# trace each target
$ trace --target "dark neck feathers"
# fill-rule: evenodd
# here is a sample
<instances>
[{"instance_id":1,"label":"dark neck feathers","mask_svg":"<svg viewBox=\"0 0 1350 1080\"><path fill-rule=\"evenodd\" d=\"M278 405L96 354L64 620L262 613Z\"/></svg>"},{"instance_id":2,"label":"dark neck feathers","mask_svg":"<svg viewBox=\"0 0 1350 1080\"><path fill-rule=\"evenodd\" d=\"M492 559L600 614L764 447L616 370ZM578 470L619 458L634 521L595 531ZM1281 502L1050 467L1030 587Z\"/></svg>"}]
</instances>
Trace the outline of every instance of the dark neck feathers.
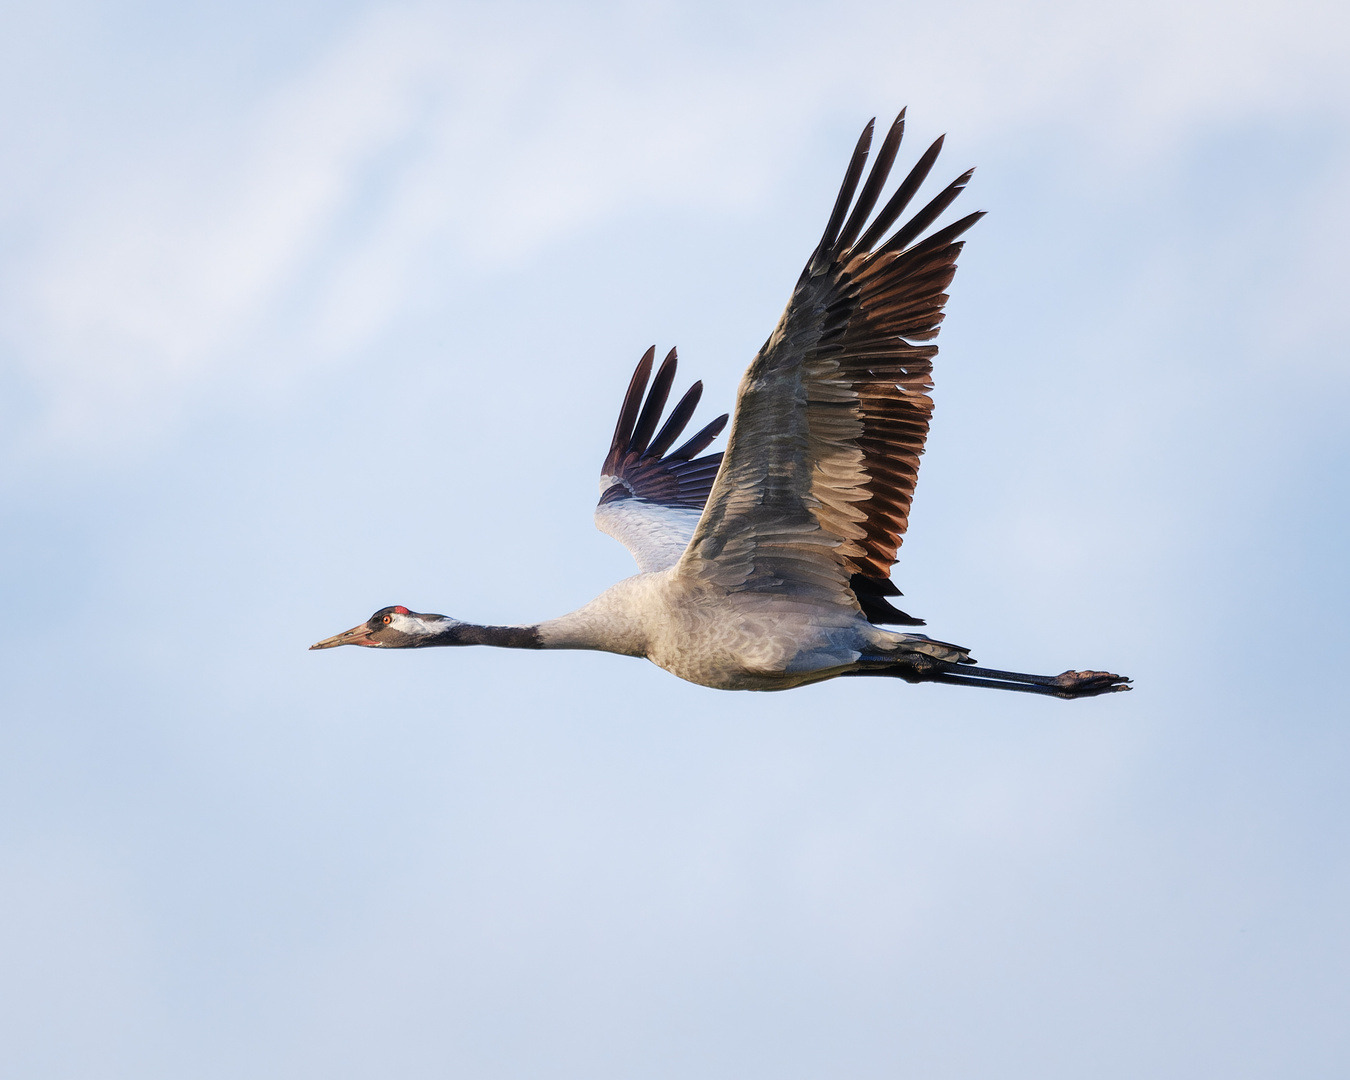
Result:
<instances>
[{"instance_id":1,"label":"dark neck feathers","mask_svg":"<svg viewBox=\"0 0 1350 1080\"><path fill-rule=\"evenodd\" d=\"M428 645L443 646L485 645L494 647L524 649L539 649L544 647L536 626L488 626L465 623L459 623L427 642Z\"/></svg>"}]
</instances>

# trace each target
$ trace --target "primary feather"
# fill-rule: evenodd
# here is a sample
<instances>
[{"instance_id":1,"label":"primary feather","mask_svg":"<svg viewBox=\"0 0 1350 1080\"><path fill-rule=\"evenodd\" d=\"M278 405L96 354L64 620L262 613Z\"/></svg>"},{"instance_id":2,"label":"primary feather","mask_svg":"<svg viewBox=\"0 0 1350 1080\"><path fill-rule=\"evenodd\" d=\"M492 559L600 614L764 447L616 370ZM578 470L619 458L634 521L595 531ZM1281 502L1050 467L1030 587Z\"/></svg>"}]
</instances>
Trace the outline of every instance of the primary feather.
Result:
<instances>
[{"instance_id":1,"label":"primary feather","mask_svg":"<svg viewBox=\"0 0 1350 1080\"><path fill-rule=\"evenodd\" d=\"M601 497L595 511L596 526L629 547L641 571L657 571L676 564L692 536L722 460L722 453L695 457L718 436L728 421L727 413L715 419L674 451L666 452L687 426L702 395L702 382L693 383L653 439L677 370L677 352L672 348L659 369L650 391L643 400L655 353L654 346L644 354L630 382L601 475Z\"/></svg>"}]
</instances>

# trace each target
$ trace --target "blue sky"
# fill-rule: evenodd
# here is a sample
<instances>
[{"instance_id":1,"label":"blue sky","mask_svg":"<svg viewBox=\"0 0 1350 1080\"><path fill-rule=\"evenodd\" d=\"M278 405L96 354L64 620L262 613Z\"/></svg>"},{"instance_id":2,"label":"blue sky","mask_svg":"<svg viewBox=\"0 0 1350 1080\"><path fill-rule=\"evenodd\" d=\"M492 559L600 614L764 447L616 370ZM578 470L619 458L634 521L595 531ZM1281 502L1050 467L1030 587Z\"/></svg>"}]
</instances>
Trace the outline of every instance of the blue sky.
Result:
<instances>
[{"instance_id":1,"label":"blue sky","mask_svg":"<svg viewBox=\"0 0 1350 1080\"><path fill-rule=\"evenodd\" d=\"M1130 4L817 5L52 4L0 14L0 494L4 655L0 705L0 1045L14 1075L39 1077L928 1078L1341 1077L1350 1065L1350 897L1346 613L1350 90L1347 17L1336 3ZM625 551L590 525L596 477L627 375L645 347L679 345L684 376L705 380L708 417L725 408L819 234L858 129L909 105L908 158L945 130L941 178L980 167L960 206L991 211L969 237L941 341L935 426L896 580L934 635L970 646L983 663L1027 671L1104 666L1136 677L1135 693L1078 704L856 680L779 695L718 694L621 657L450 650L408 655L304 648L390 602L482 621L528 621L570 610L633 569Z\"/></svg>"}]
</instances>

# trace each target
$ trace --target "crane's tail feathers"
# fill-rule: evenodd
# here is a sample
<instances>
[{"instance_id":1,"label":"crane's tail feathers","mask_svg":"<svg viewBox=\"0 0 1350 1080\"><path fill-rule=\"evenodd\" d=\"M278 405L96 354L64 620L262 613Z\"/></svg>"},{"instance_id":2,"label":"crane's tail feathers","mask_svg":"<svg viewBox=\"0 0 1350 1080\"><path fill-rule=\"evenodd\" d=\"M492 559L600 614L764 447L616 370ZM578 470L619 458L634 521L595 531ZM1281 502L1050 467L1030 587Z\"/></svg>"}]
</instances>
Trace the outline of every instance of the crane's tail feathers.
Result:
<instances>
[{"instance_id":1,"label":"crane's tail feathers","mask_svg":"<svg viewBox=\"0 0 1350 1080\"><path fill-rule=\"evenodd\" d=\"M896 652L887 658L893 663L897 661L903 663L924 658L952 665L969 665L974 663L967 648L954 644L933 639L924 634L906 633L901 636L902 640Z\"/></svg>"}]
</instances>

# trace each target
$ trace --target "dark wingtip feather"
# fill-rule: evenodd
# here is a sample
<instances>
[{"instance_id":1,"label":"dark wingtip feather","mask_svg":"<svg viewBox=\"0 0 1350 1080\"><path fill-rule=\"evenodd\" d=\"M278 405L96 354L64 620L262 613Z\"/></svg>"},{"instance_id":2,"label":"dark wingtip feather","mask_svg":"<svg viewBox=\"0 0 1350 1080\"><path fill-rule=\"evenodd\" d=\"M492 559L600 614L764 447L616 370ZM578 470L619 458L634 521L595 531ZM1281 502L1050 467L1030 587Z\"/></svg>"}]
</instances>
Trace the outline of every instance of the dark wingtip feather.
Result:
<instances>
[{"instance_id":1,"label":"dark wingtip feather","mask_svg":"<svg viewBox=\"0 0 1350 1080\"><path fill-rule=\"evenodd\" d=\"M977 211L966 216L936 232L909 250L907 256L920 256L945 246L963 234L988 213L984 211Z\"/></svg>"},{"instance_id":2,"label":"dark wingtip feather","mask_svg":"<svg viewBox=\"0 0 1350 1080\"><path fill-rule=\"evenodd\" d=\"M608 454L603 467L606 473L613 473L630 440L650 374L655 352L654 344L642 356L633 374L623 402Z\"/></svg>"},{"instance_id":3,"label":"dark wingtip feather","mask_svg":"<svg viewBox=\"0 0 1350 1080\"><path fill-rule=\"evenodd\" d=\"M729 420L729 414L724 413L703 428L684 444L668 456L670 460L689 460L706 448L721 432Z\"/></svg>"},{"instance_id":4,"label":"dark wingtip feather","mask_svg":"<svg viewBox=\"0 0 1350 1080\"><path fill-rule=\"evenodd\" d=\"M945 139L943 134L933 142L905 178L856 246L862 250L872 250L908 206L914 195L927 177L939 155Z\"/></svg>"},{"instance_id":5,"label":"dark wingtip feather","mask_svg":"<svg viewBox=\"0 0 1350 1080\"><path fill-rule=\"evenodd\" d=\"M652 378L652 367L655 354L654 347L645 352L630 381L608 456L602 467L602 475L620 480L602 494L601 505L628 498L685 508L703 508L723 457L721 453L695 458L728 424L729 416L722 415L703 428L674 453L664 456L667 449L685 429L701 398L704 385L697 381L687 390L653 439L653 433L665 408L678 365L677 350L672 349Z\"/></svg>"},{"instance_id":6,"label":"dark wingtip feather","mask_svg":"<svg viewBox=\"0 0 1350 1080\"><path fill-rule=\"evenodd\" d=\"M973 168L966 171L953 181L927 204L880 247L878 253L902 250L923 233L959 195L965 188L973 175Z\"/></svg>"},{"instance_id":7,"label":"dark wingtip feather","mask_svg":"<svg viewBox=\"0 0 1350 1080\"><path fill-rule=\"evenodd\" d=\"M673 347L663 361L654 378L626 449L628 453L643 453L656 428L666 404L678 365L677 351Z\"/></svg>"},{"instance_id":8,"label":"dark wingtip feather","mask_svg":"<svg viewBox=\"0 0 1350 1080\"><path fill-rule=\"evenodd\" d=\"M878 199L888 177L903 138L906 110L902 108L889 130L874 160L870 171L857 202L834 245L835 256L850 248L865 225Z\"/></svg>"},{"instance_id":9,"label":"dark wingtip feather","mask_svg":"<svg viewBox=\"0 0 1350 1080\"><path fill-rule=\"evenodd\" d=\"M868 122L859 138L847 169L828 222L821 239L808 265L811 270L815 270L828 263L840 228L851 203L868 156L875 124L875 117Z\"/></svg>"},{"instance_id":10,"label":"dark wingtip feather","mask_svg":"<svg viewBox=\"0 0 1350 1080\"><path fill-rule=\"evenodd\" d=\"M701 398L703 387L702 381L696 381L683 396L645 452L643 458L660 458L681 434L691 418Z\"/></svg>"}]
</instances>

